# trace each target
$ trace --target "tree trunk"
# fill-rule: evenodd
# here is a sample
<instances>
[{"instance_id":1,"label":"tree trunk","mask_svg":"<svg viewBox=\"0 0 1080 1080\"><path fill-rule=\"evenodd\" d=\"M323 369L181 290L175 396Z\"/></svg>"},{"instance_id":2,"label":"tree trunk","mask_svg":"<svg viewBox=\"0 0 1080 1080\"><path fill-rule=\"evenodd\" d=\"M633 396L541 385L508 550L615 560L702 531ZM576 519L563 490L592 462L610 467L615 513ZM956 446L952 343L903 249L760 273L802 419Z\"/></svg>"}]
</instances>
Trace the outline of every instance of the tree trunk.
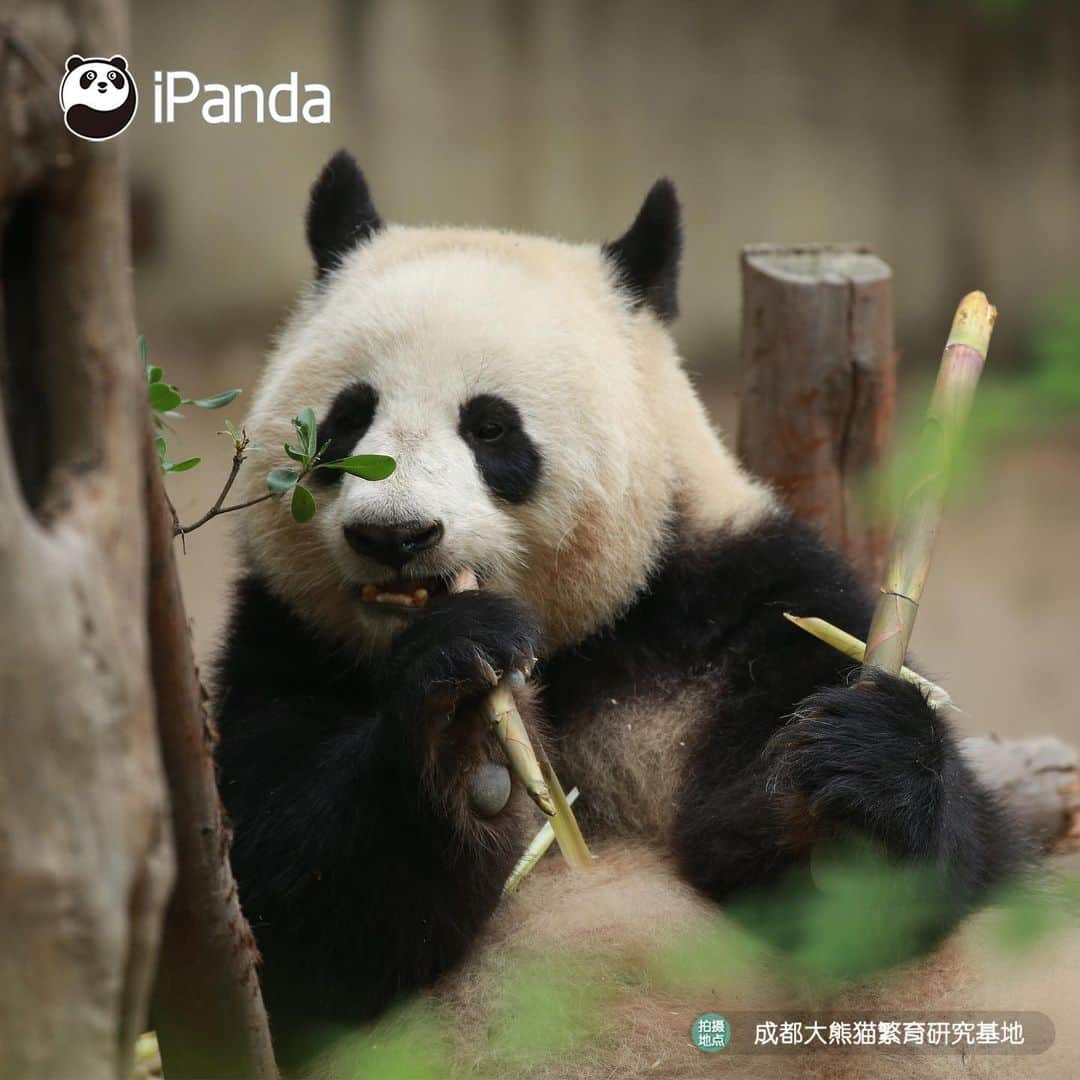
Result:
<instances>
[{"instance_id":1,"label":"tree trunk","mask_svg":"<svg viewBox=\"0 0 1080 1080\"><path fill-rule=\"evenodd\" d=\"M60 73L69 52L108 56L124 48L127 35L122 3L72 1L65 4L21 5L0 28L0 203L4 341L0 367L0 603L6 629L0 665L0 1078L128 1078L134 1041L145 1024L164 907L173 872L167 801L155 727L146 623L147 533L142 508L146 390L135 354L125 179L118 145L81 143L65 131L56 99Z\"/></svg>"},{"instance_id":2,"label":"tree trunk","mask_svg":"<svg viewBox=\"0 0 1080 1080\"><path fill-rule=\"evenodd\" d=\"M877 583L889 535L884 520L867 520L859 508L857 484L879 460L891 432L896 377L891 270L881 259L858 247L835 245L792 247L763 245L744 248L742 258L744 387L740 405L737 445L740 458L755 474L769 480L797 516L817 524L832 545L845 553L866 580Z\"/></svg>"},{"instance_id":3,"label":"tree trunk","mask_svg":"<svg viewBox=\"0 0 1080 1080\"><path fill-rule=\"evenodd\" d=\"M137 361L129 268L127 186L121 159L122 141L86 144L65 131L56 97L67 55L110 56L124 49L126 25L121 0L70 0L66 3L22 5L0 24L0 250L3 266L3 351L0 355L0 604L10 631L0 660L0 1078L130 1078L134 1040L145 1027L174 860L164 765L170 782L180 876L169 908L154 1000L169 1077L276 1077L256 972L256 953L227 863L228 837L214 783L210 731L191 651L172 550L171 519L147 436L146 378Z\"/></svg>"},{"instance_id":4,"label":"tree trunk","mask_svg":"<svg viewBox=\"0 0 1080 1080\"><path fill-rule=\"evenodd\" d=\"M277 1074L257 972L258 953L254 938L242 914L228 858L229 835L217 790L213 759L216 735L194 662L173 548L173 518L164 493L156 452L148 444L146 456L148 471L147 498L150 529L150 631L162 750L170 787L179 876L168 910L152 1010L167 1080L200 1080L205 1077L272 1080Z\"/></svg>"}]
</instances>

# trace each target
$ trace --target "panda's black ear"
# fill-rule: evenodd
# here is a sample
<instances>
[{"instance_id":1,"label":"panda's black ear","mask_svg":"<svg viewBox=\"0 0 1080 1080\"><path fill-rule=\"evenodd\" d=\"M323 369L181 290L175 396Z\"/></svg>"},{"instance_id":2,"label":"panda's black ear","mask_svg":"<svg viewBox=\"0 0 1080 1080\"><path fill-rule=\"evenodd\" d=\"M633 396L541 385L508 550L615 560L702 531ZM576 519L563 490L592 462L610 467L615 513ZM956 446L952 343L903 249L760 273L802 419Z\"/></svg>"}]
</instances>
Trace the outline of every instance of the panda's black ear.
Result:
<instances>
[{"instance_id":1,"label":"panda's black ear","mask_svg":"<svg viewBox=\"0 0 1080 1080\"><path fill-rule=\"evenodd\" d=\"M369 238L384 226L373 204L367 183L354 158L342 149L331 158L312 187L306 223L307 239L316 262L318 279L331 271L350 250Z\"/></svg>"},{"instance_id":2,"label":"panda's black ear","mask_svg":"<svg viewBox=\"0 0 1080 1080\"><path fill-rule=\"evenodd\" d=\"M125 57L121 55L116 55L110 58L109 63L113 66L126 71L127 69L127 62Z\"/></svg>"},{"instance_id":3,"label":"panda's black ear","mask_svg":"<svg viewBox=\"0 0 1080 1080\"><path fill-rule=\"evenodd\" d=\"M668 322L678 314L677 286L682 244L681 211L673 181L664 178L657 181L649 191L632 225L619 239L602 245L603 254L614 264L620 284L630 292L637 305L644 304L651 308L660 319Z\"/></svg>"},{"instance_id":4,"label":"panda's black ear","mask_svg":"<svg viewBox=\"0 0 1080 1080\"><path fill-rule=\"evenodd\" d=\"M66 65L66 71L70 72L85 62L83 57L77 54L73 54L67 58Z\"/></svg>"}]
</instances>

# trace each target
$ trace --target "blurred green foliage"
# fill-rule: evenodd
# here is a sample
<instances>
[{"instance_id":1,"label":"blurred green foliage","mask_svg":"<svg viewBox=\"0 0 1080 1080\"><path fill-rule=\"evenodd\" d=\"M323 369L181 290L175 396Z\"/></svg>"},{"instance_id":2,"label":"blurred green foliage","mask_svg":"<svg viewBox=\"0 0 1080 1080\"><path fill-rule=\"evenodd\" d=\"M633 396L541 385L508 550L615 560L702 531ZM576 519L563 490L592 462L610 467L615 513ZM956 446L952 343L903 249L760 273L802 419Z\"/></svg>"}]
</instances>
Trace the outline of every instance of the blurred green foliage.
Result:
<instances>
[{"instance_id":1,"label":"blurred green foliage","mask_svg":"<svg viewBox=\"0 0 1080 1080\"><path fill-rule=\"evenodd\" d=\"M728 987L734 994L763 977L789 985L804 1002L821 1001L928 952L937 939L933 929L954 899L944 877L928 867L899 866L865 842L848 842L814 855L813 873L796 876L777 892L750 897L725 909L707 929L677 930L646 959L612 961L609 945L591 945L581 938L549 953L514 951L498 959L496 983L475 1006L486 1019L485 1044L467 1048L471 1061L457 1072L450 1068L453 1012L426 999L414 1001L368 1030L338 1037L330 1054L335 1080L375 1076L397 1080L461 1076L498 1077L520 1075L553 1062L572 1076L574 1061L596 1051L606 1034L625 1037L618 1008L622 994L699 996L702 1011L713 1006ZM1011 962L1068 927L1080 925L1080 877L1038 876L1002 891L981 923L977 941Z\"/></svg>"}]
</instances>

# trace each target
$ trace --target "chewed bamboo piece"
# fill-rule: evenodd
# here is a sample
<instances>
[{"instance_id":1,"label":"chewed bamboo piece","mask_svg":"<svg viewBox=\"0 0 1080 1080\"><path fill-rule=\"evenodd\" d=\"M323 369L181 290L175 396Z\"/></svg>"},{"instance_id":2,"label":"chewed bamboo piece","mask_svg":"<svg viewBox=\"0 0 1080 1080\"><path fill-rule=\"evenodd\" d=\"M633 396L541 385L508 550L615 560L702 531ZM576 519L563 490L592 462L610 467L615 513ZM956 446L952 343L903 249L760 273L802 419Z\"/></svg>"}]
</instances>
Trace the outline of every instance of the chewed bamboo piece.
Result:
<instances>
[{"instance_id":1,"label":"chewed bamboo piece","mask_svg":"<svg viewBox=\"0 0 1080 1080\"><path fill-rule=\"evenodd\" d=\"M801 617L785 612L784 617L797 626L857 662L863 662L866 647L863 641L823 619L816 617ZM899 672L900 677L921 688L927 695L929 703L934 708L950 707L960 712L954 704L947 690L904 665Z\"/></svg>"},{"instance_id":2,"label":"chewed bamboo piece","mask_svg":"<svg viewBox=\"0 0 1080 1080\"><path fill-rule=\"evenodd\" d=\"M570 799L565 793L542 744L538 748L537 754L542 774L549 785L552 800L557 810L557 814L553 820L553 828L562 853L571 866L585 868L592 865L593 858L571 808Z\"/></svg>"},{"instance_id":3,"label":"chewed bamboo piece","mask_svg":"<svg viewBox=\"0 0 1080 1080\"><path fill-rule=\"evenodd\" d=\"M512 771L518 778L531 798L547 816L554 817L558 812L528 736L514 701L508 679L500 682L485 699L484 708L487 719L507 756Z\"/></svg>"},{"instance_id":4,"label":"chewed bamboo piece","mask_svg":"<svg viewBox=\"0 0 1080 1080\"><path fill-rule=\"evenodd\" d=\"M507 895L515 891L527 875L546 853L555 839L555 833L551 822L547 821L542 826L514 867L503 889L503 894ZM572 806L579 794L576 787L566 794L567 805Z\"/></svg>"},{"instance_id":5,"label":"chewed bamboo piece","mask_svg":"<svg viewBox=\"0 0 1080 1080\"><path fill-rule=\"evenodd\" d=\"M483 700L482 708L507 757L511 770L536 804L550 818L555 837L568 863L575 867L589 867L592 863L592 857L561 786L545 754L539 760L514 701L512 690L514 672L503 675L498 684ZM478 589L479 585L474 571L466 569L458 574L451 586L452 593Z\"/></svg>"},{"instance_id":6,"label":"chewed bamboo piece","mask_svg":"<svg viewBox=\"0 0 1080 1080\"><path fill-rule=\"evenodd\" d=\"M927 577L955 456L985 360L997 312L982 292L975 291L964 297L956 311L919 441L920 472L903 498L880 598L868 634L864 664L895 674L902 668Z\"/></svg>"}]
</instances>

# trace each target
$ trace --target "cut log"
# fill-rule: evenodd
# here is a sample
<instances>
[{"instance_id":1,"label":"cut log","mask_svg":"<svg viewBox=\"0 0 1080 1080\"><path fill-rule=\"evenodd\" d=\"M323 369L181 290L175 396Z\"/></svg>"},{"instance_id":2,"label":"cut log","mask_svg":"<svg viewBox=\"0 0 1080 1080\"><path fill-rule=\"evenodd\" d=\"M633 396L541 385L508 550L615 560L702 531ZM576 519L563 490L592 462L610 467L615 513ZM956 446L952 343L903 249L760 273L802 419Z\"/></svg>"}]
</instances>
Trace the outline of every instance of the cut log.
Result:
<instances>
[{"instance_id":1,"label":"cut log","mask_svg":"<svg viewBox=\"0 0 1080 1080\"><path fill-rule=\"evenodd\" d=\"M1080 849L1080 779L1077 750L1055 737L1039 736L1021 739L1001 739L991 736L966 738L961 744L962 752L984 785L998 795L1025 833L1046 849L1056 845L1062 850Z\"/></svg>"},{"instance_id":2,"label":"cut log","mask_svg":"<svg viewBox=\"0 0 1080 1080\"><path fill-rule=\"evenodd\" d=\"M743 249L741 261L743 307L742 346L744 381L739 412L737 454L753 473L769 481L797 516L817 524L832 545L846 554L866 581L877 583L890 530L882 517L868 523L858 505L858 483L879 460L891 433L897 360L894 342L892 277L889 265L863 248L851 245L754 246Z\"/></svg>"}]
</instances>

